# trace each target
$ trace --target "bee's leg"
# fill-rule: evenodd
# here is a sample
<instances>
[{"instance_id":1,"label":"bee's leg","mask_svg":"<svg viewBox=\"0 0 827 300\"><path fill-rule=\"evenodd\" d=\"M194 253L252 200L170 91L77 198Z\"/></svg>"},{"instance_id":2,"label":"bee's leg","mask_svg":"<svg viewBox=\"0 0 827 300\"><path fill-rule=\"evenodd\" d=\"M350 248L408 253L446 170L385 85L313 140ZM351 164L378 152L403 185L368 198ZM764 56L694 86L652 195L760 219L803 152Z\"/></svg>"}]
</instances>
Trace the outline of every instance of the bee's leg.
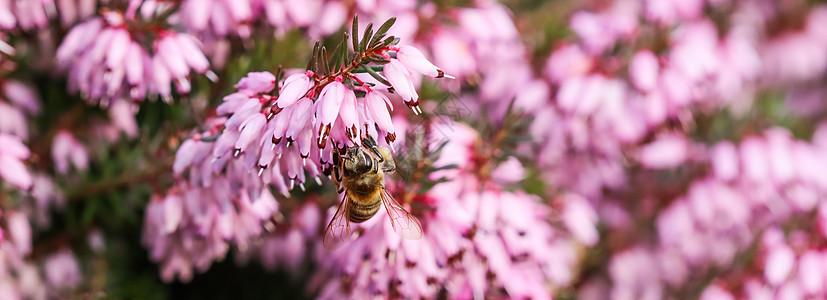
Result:
<instances>
[{"instance_id":1,"label":"bee's leg","mask_svg":"<svg viewBox=\"0 0 827 300\"><path fill-rule=\"evenodd\" d=\"M333 169L333 173L334 177L338 183L342 181L342 177L339 171L339 168L334 166Z\"/></svg>"},{"instance_id":2,"label":"bee's leg","mask_svg":"<svg viewBox=\"0 0 827 300\"><path fill-rule=\"evenodd\" d=\"M366 137L362 139L362 143L367 147L372 148L376 146L377 145L375 140L374 140L372 136L368 135Z\"/></svg>"},{"instance_id":3,"label":"bee's leg","mask_svg":"<svg viewBox=\"0 0 827 300\"><path fill-rule=\"evenodd\" d=\"M376 156L379 163L380 163L384 162L384 158L378 150L378 146L376 142L371 136L368 136L362 140L364 146L368 147Z\"/></svg>"}]
</instances>

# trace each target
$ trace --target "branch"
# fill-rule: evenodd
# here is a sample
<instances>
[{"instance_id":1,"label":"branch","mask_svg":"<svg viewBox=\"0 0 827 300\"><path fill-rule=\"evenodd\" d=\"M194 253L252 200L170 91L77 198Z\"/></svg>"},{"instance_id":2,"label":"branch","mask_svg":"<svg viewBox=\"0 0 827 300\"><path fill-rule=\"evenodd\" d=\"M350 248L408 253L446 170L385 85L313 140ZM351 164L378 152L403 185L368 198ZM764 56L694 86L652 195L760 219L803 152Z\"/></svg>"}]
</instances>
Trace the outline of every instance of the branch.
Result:
<instances>
[{"instance_id":1,"label":"branch","mask_svg":"<svg viewBox=\"0 0 827 300\"><path fill-rule=\"evenodd\" d=\"M137 173L130 173L124 174L118 177L95 182L75 189L71 192L67 193L69 201L80 200L96 195L108 192L124 186L142 182L156 177L161 174L171 172L171 168L174 161L174 156L169 156L157 164Z\"/></svg>"}]
</instances>

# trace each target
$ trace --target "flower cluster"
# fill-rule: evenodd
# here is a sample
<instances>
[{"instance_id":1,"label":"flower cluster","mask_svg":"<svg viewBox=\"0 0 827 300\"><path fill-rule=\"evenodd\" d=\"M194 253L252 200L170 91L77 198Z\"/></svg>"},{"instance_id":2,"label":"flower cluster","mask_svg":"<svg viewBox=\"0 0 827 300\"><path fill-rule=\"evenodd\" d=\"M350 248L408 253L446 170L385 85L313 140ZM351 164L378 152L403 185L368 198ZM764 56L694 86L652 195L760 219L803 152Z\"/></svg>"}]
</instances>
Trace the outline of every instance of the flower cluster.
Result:
<instances>
[{"instance_id":1,"label":"flower cluster","mask_svg":"<svg viewBox=\"0 0 827 300\"><path fill-rule=\"evenodd\" d=\"M474 143L480 138L474 129L460 123L435 124L430 139L434 141L443 140L441 133L450 128L441 128L449 125L459 138L447 140L433 166L439 168L454 165L458 168L430 174L431 180L443 179L447 181L435 184L426 194L413 196L412 207L426 207L421 210L413 210L419 217L426 231L422 240L404 240L394 233L387 215L383 213L351 229L362 233L359 238L330 253L321 253L317 259L322 264L316 276L323 299L352 298L368 298L383 295L394 295L404 298L433 298L442 290L450 298L466 298L497 294L502 288L509 297L540 299L550 298L550 293L544 286L547 281L559 286L569 283L571 269L575 261L571 238L553 228L547 220L550 212L537 197L521 192L508 192L503 187L523 179L522 165L515 161L502 164L491 172L510 176L494 176L502 181L480 181L476 175ZM395 195L403 197L406 187L398 182L390 186ZM574 223L584 215L573 210ZM437 144L431 144L431 150L437 149Z\"/></svg>"},{"instance_id":2,"label":"flower cluster","mask_svg":"<svg viewBox=\"0 0 827 300\"><path fill-rule=\"evenodd\" d=\"M26 30L45 27L51 19L59 15L63 25L70 25L80 19L84 19L92 15L95 10L96 2L91 0L66 0L62 1L48 0L36 0L34 1L5 1L0 4L0 30L11 30L17 27Z\"/></svg>"},{"instance_id":3,"label":"flower cluster","mask_svg":"<svg viewBox=\"0 0 827 300\"><path fill-rule=\"evenodd\" d=\"M726 112L737 120L756 111L776 88L789 95L788 103L801 103L817 94L810 84L823 78L825 70L817 59L797 63L797 58L823 56L822 7L799 10L768 11L752 0L731 5L693 1L656 5L650 1L614 1L597 11L575 11L569 23L579 41L558 45L549 58L544 75L555 93L553 102L531 112L537 121L530 125L546 180L554 183L553 189L581 194L606 228L599 239L623 240L622 244L601 246L613 254L603 266L609 276L588 275L578 280L584 284L576 290L582 298L661 299L706 288L702 299L721 299L759 296L819 295L816 289L789 291L778 278L786 279L795 261L793 252L780 255L778 264L772 254L755 256L744 270L737 259L779 226L808 226L803 217L820 209L824 185L817 172L825 158L821 154L820 130L816 130L812 142L800 140L786 129L748 125L748 131L761 133L725 137L739 142L710 138L709 120ZM805 12L795 30L774 27L775 32L755 32L790 15ZM704 9L730 11L726 27L701 13ZM773 274L776 279L756 282L754 273ZM814 117L823 109L817 104L807 113ZM810 240L796 254L811 249L816 242ZM653 231L641 230L639 225L650 221ZM667 180L653 185L655 177ZM801 54L793 58L788 54L797 51Z\"/></svg>"},{"instance_id":4,"label":"flower cluster","mask_svg":"<svg viewBox=\"0 0 827 300\"><path fill-rule=\"evenodd\" d=\"M193 270L206 271L214 260L225 257L231 242L244 252L250 239L259 236L262 232L262 222L270 219L278 210L279 204L266 187L237 186L244 183L226 178L219 178L206 187L189 187L187 183L183 183L169 191L166 196L157 196L152 199L145 215L143 242L150 250L150 259L161 263L160 277L167 282L176 278L185 282L193 278ZM242 166L233 163L236 167L234 171L229 171L229 175L240 173L249 176Z\"/></svg>"},{"instance_id":5,"label":"flower cluster","mask_svg":"<svg viewBox=\"0 0 827 300\"><path fill-rule=\"evenodd\" d=\"M705 1L611 0L582 5L572 0L505 4L492 0L474 0L457 7L441 1L335 0L128 0L0 0L0 4L0 299L78 298L104 291L123 298L148 298L115 290L84 277L112 267L111 276L134 275L120 263L104 263L102 234L125 246L137 232L127 220L143 217L141 241L164 281L195 282L175 286L178 290L200 285L198 275L233 252L238 263L260 263L269 271L286 271L317 298L520 298L647 299L826 298L825 247L827 232L827 176L827 130L824 80L827 76L827 6L817 1ZM382 211L363 223L350 223L355 238L334 251L323 250L324 230L341 201L324 182L338 152L370 138L395 154L396 173L384 173L384 188L422 223L421 240L404 240L394 232L387 213ZM339 42L338 33L352 19L348 34ZM64 206L69 208L56 219L53 214ZM136 259L127 250L118 258ZM165 103L143 101L160 96ZM306 40L320 40L308 50Z\"/></svg>"},{"instance_id":6,"label":"flower cluster","mask_svg":"<svg viewBox=\"0 0 827 300\"><path fill-rule=\"evenodd\" d=\"M237 83L238 91L225 97L216 110L219 117L212 119L208 130L183 142L176 155L173 171L180 178L167 195L151 202L145 223L144 243L153 249L152 259L163 262L162 275L165 280L172 280L174 273L184 280L190 279L192 266L203 271L213 259L224 257L230 241L244 249L251 238L261 235L261 223L271 218L278 210L277 203L266 186L271 185L286 197L297 184L303 189L308 178L314 178L320 184L322 171L332 164L334 147L341 148L361 144L361 138L370 136L378 139L387 146L395 140L395 130L390 113L394 106L379 86L385 82L385 89L393 89L415 113L419 111L419 98L413 86L413 73L439 78L448 77L413 47L393 45L399 41L393 37L381 38L394 22L390 21L381 27L374 36L363 36L363 50L353 56L355 60L332 70L327 70L327 57L315 56L311 62L326 64L323 68L293 72L282 81L270 72L251 72ZM190 242L205 238L213 251L202 251L206 246ZM244 224L233 227L218 227L226 222ZM385 62L384 66L368 65L368 61ZM368 72L370 77L356 76L355 72ZM342 59L334 54L335 66ZM354 37L354 46L359 50L358 41ZM317 46L317 54L325 53ZM207 212L214 206L214 213ZM373 37L375 42L367 43Z\"/></svg>"},{"instance_id":7,"label":"flower cluster","mask_svg":"<svg viewBox=\"0 0 827 300\"><path fill-rule=\"evenodd\" d=\"M174 84L178 93L187 94L192 89L188 78L191 72L212 75L207 58L202 53L195 39L188 34L143 24L119 11L107 11L101 16L87 20L73 27L57 50L56 56L60 67L68 72L70 91L78 91L88 100L99 100L106 104L121 99L133 99L139 101L150 95L158 95L167 101L171 100L172 92L170 85ZM145 44L151 44L152 48L146 49Z\"/></svg>"},{"instance_id":8,"label":"flower cluster","mask_svg":"<svg viewBox=\"0 0 827 300\"><path fill-rule=\"evenodd\" d=\"M5 226L0 231L4 233L4 238L0 240L0 282L0 297L7 299L32 299L61 298L65 289L74 287L82 281L82 275L77 260L69 250L60 250L48 256L42 267L25 258L32 252L32 231L25 213L17 211L4 211L2 216Z\"/></svg>"}]
</instances>

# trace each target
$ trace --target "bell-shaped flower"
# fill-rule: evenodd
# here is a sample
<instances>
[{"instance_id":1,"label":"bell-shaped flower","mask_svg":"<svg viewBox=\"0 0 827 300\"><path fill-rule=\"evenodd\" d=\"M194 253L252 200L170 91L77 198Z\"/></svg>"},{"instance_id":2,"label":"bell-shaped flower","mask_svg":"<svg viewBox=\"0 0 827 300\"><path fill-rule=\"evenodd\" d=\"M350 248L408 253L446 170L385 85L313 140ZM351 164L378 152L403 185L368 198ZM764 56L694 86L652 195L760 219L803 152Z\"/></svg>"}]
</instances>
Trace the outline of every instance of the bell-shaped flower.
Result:
<instances>
[{"instance_id":1,"label":"bell-shaped flower","mask_svg":"<svg viewBox=\"0 0 827 300\"><path fill-rule=\"evenodd\" d=\"M319 99L316 103L316 114L317 118L315 124L319 134L319 138L318 143L321 145L330 133L330 126L336 119L339 114L339 110L345 97L345 91L347 88L339 81L335 81L325 86L320 94ZM318 148L324 148L322 145Z\"/></svg>"},{"instance_id":2,"label":"bell-shaped flower","mask_svg":"<svg viewBox=\"0 0 827 300\"><path fill-rule=\"evenodd\" d=\"M394 133L395 129L391 119L390 112L393 108L388 98L383 93L371 90L365 94L365 107L367 112L367 116L374 121L379 128L389 133Z\"/></svg>"},{"instance_id":3,"label":"bell-shaped flower","mask_svg":"<svg viewBox=\"0 0 827 300\"><path fill-rule=\"evenodd\" d=\"M237 151L244 152L247 146L252 142L256 140L260 135L263 128L267 121L265 116L260 113L256 113L251 116L241 125L240 130L240 134L238 138L235 143L235 148Z\"/></svg>"},{"instance_id":4,"label":"bell-shaped flower","mask_svg":"<svg viewBox=\"0 0 827 300\"><path fill-rule=\"evenodd\" d=\"M31 176L22 161L30 156L30 151L18 138L10 135L0 134L0 145L4 145L0 149L0 178L22 189L26 189L32 186L33 180Z\"/></svg>"},{"instance_id":5,"label":"bell-shaped flower","mask_svg":"<svg viewBox=\"0 0 827 300\"><path fill-rule=\"evenodd\" d=\"M291 116L290 126L285 134L287 138L294 141L299 148L300 155L305 158L308 157L312 144L313 130L310 124L313 113L313 102L308 98L304 97L297 102Z\"/></svg>"},{"instance_id":6,"label":"bell-shaped flower","mask_svg":"<svg viewBox=\"0 0 827 300\"><path fill-rule=\"evenodd\" d=\"M353 91L347 88L339 113L341 117L346 134L348 139L353 140L358 140L359 134L359 117L357 113L357 103L355 95Z\"/></svg>"},{"instance_id":7,"label":"bell-shaped flower","mask_svg":"<svg viewBox=\"0 0 827 300\"><path fill-rule=\"evenodd\" d=\"M249 72L247 76L241 79L237 84L237 88L241 90L246 90L253 93L267 93L271 91L275 86L275 77L272 73L268 72Z\"/></svg>"},{"instance_id":8,"label":"bell-shaped flower","mask_svg":"<svg viewBox=\"0 0 827 300\"><path fill-rule=\"evenodd\" d=\"M391 59L389 63L385 65L383 72L388 81L392 86L397 94L404 100L409 107L417 107L419 103L419 97L413 85L414 79L412 75L398 59ZM414 112L418 112L415 108Z\"/></svg>"},{"instance_id":9,"label":"bell-shaped flower","mask_svg":"<svg viewBox=\"0 0 827 300\"><path fill-rule=\"evenodd\" d=\"M449 78L453 79L454 77L446 74L427 59L425 57L419 50L411 46L400 46L397 52L397 59L408 69L432 78Z\"/></svg>"},{"instance_id":10,"label":"bell-shaped flower","mask_svg":"<svg viewBox=\"0 0 827 300\"><path fill-rule=\"evenodd\" d=\"M279 108L285 108L295 103L309 91L313 87L314 83L309 76L313 73L308 71L304 73L291 75L285 79L284 84L280 92L279 98L276 104Z\"/></svg>"}]
</instances>

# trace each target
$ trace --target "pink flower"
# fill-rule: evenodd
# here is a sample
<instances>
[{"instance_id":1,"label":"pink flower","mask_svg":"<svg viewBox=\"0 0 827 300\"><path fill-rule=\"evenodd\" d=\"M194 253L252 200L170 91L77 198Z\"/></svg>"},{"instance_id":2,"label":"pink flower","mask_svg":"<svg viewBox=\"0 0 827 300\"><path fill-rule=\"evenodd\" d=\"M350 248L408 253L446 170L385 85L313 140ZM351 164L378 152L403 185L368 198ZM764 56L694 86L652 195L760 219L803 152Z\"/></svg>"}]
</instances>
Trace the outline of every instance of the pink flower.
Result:
<instances>
[{"instance_id":1,"label":"pink flower","mask_svg":"<svg viewBox=\"0 0 827 300\"><path fill-rule=\"evenodd\" d=\"M88 155L86 150L82 143L75 139L73 135L67 131L64 130L57 133L54 138L52 145L52 159L54 160L56 169L59 173L64 174L68 173L70 161L78 171L85 171L88 167Z\"/></svg>"},{"instance_id":2,"label":"pink flower","mask_svg":"<svg viewBox=\"0 0 827 300\"><path fill-rule=\"evenodd\" d=\"M7 80L2 83L2 91L5 99L15 106L18 107L30 115L38 114L41 109L40 104L40 100L36 92L30 86L15 80Z\"/></svg>"},{"instance_id":3,"label":"pink flower","mask_svg":"<svg viewBox=\"0 0 827 300\"><path fill-rule=\"evenodd\" d=\"M632 81L638 89L645 91L649 91L656 87L659 66L658 65L657 57L650 51L646 50L642 50L635 54L629 65L629 71Z\"/></svg>"},{"instance_id":4,"label":"pink flower","mask_svg":"<svg viewBox=\"0 0 827 300\"><path fill-rule=\"evenodd\" d=\"M591 246L595 245L599 239L599 234L596 227L598 220L597 214L589 203L581 197L574 195L568 195L563 198L566 206L562 215L563 221L571 232L578 240L586 245Z\"/></svg>"},{"instance_id":5,"label":"pink flower","mask_svg":"<svg viewBox=\"0 0 827 300\"><path fill-rule=\"evenodd\" d=\"M49 285L55 289L70 288L75 286L82 282L82 274L79 266L75 258L71 252L67 250L62 250L46 258L44 265L45 276Z\"/></svg>"},{"instance_id":6,"label":"pink flower","mask_svg":"<svg viewBox=\"0 0 827 300\"><path fill-rule=\"evenodd\" d=\"M68 71L70 91L80 91L84 97L90 100L99 100L106 104L127 96L140 101L146 96L156 94L167 100L171 99L170 83L175 83L178 92L184 94L190 92L189 74L191 70L214 79L214 75L209 69L209 63L197 45L194 39L187 34L161 29L152 34L157 38L152 41L145 41L147 35L136 35L130 31L124 15L116 11L108 11L102 16L91 19L77 25L71 29L59 47L56 55L60 68ZM153 45L152 57L141 45Z\"/></svg>"},{"instance_id":7,"label":"pink flower","mask_svg":"<svg viewBox=\"0 0 827 300\"><path fill-rule=\"evenodd\" d=\"M390 113L393 109L392 103L390 101L384 94L373 90L369 90L364 97L364 105L370 119L374 120L379 129L386 132L386 142L390 143L393 139L389 136L395 136L395 128L391 118Z\"/></svg>"},{"instance_id":8,"label":"pink flower","mask_svg":"<svg viewBox=\"0 0 827 300\"><path fill-rule=\"evenodd\" d=\"M730 292L715 284L712 284L704 290L700 297L701 300L735 300L735 298Z\"/></svg>"},{"instance_id":9,"label":"pink flower","mask_svg":"<svg viewBox=\"0 0 827 300\"><path fill-rule=\"evenodd\" d=\"M272 73L266 72L249 72L247 76L243 78L238 82L237 87L239 89L248 91L254 94L257 93L267 93L274 89L276 85L275 77Z\"/></svg>"},{"instance_id":10,"label":"pink flower","mask_svg":"<svg viewBox=\"0 0 827 300\"><path fill-rule=\"evenodd\" d=\"M473 55L470 48L471 46L464 42L460 33L450 31L439 31L433 34L432 51L435 62L441 66L449 73L462 77L472 74L477 68L478 61Z\"/></svg>"},{"instance_id":11,"label":"pink flower","mask_svg":"<svg viewBox=\"0 0 827 300\"><path fill-rule=\"evenodd\" d=\"M32 183L32 178L22 161L29 157L30 153L28 148L16 137L0 133L0 145L4 145L0 149L0 178L22 189L27 189L31 187Z\"/></svg>"},{"instance_id":12,"label":"pink flower","mask_svg":"<svg viewBox=\"0 0 827 300\"><path fill-rule=\"evenodd\" d=\"M525 175L525 168L516 157L509 156L506 161L500 163L498 167L492 171L491 176L492 180L496 181L503 184L513 184L518 182L524 179Z\"/></svg>"},{"instance_id":13,"label":"pink flower","mask_svg":"<svg viewBox=\"0 0 827 300\"><path fill-rule=\"evenodd\" d=\"M138 133L138 125L135 119L135 116L137 112L137 107L128 101L120 100L121 101L116 101L109 106L108 113L109 119L114 127L121 132L123 132L127 137L132 138L136 137Z\"/></svg>"},{"instance_id":14,"label":"pink flower","mask_svg":"<svg viewBox=\"0 0 827 300\"><path fill-rule=\"evenodd\" d=\"M722 180L728 180L735 179L739 172L738 157L737 150L733 144L727 141L716 144L712 151L712 157L711 159L715 175Z\"/></svg>"},{"instance_id":15,"label":"pink flower","mask_svg":"<svg viewBox=\"0 0 827 300\"><path fill-rule=\"evenodd\" d=\"M319 135L318 144L319 142L319 148L324 148L324 143L330 134L330 126L336 119L339 113L340 108L345 97L346 90L352 93L352 91L347 90L345 86L339 81L334 81L323 88L320 94L319 99L316 103L316 111L318 112L315 126Z\"/></svg>"},{"instance_id":16,"label":"pink flower","mask_svg":"<svg viewBox=\"0 0 827 300\"><path fill-rule=\"evenodd\" d=\"M5 99L7 102L0 101L0 133L4 133L14 135L26 139L29 133L28 129L27 118L36 115L40 112L40 100L34 90L29 86L18 81L10 79L0 83L0 90L4 97L0 99Z\"/></svg>"},{"instance_id":17,"label":"pink flower","mask_svg":"<svg viewBox=\"0 0 827 300\"><path fill-rule=\"evenodd\" d=\"M790 274L793 269L795 261L794 253L787 245L781 244L770 248L767 257L764 276L769 283L777 286L781 284Z\"/></svg>"},{"instance_id":18,"label":"pink flower","mask_svg":"<svg viewBox=\"0 0 827 300\"><path fill-rule=\"evenodd\" d=\"M689 150L690 145L684 137L677 135L665 135L657 139L653 142L641 148L638 154L638 158L643 165L650 168L663 168L676 167L688 159L690 155Z\"/></svg>"},{"instance_id":19,"label":"pink flower","mask_svg":"<svg viewBox=\"0 0 827 300\"><path fill-rule=\"evenodd\" d=\"M810 294L820 294L824 291L826 275L823 268L825 261L825 253L814 250L809 250L799 257L797 278L798 278L804 291Z\"/></svg>"},{"instance_id":20,"label":"pink flower","mask_svg":"<svg viewBox=\"0 0 827 300\"><path fill-rule=\"evenodd\" d=\"M10 246L17 250L20 254L25 255L31 253L32 243L32 230L30 226L28 218L25 213L17 211L5 211L3 217L6 221L6 227L8 235L7 234L8 241L12 243Z\"/></svg>"},{"instance_id":21,"label":"pink flower","mask_svg":"<svg viewBox=\"0 0 827 300\"><path fill-rule=\"evenodd\" d=\"M405 66L396 59L391 59L390 63L386 64L383 72L387 79L394 89L395 92L404 100L406 104L413 109L415 113L419 113L418 109L419 101L419 97L413 85L414 78Z\"/></svg>"},{"instance_id":22,"label":"pink flower","mask_svg":"<svg viewBox=\"0 0 827 300\"><path fill-rule=\"evenodd\" d=\"M314 75L309 71L302 74L295 74L286 78L279 94L279 98L276 104L280 109L291 105L297 102L300 98L304 97L307 93L314 85L314 83L309 76Z\"/></svg>"},{"instance_id":23,"label":"pink flower","mask_svg":"<svg viewBox=\"0 0 827 300\"><path fill-rule=\"evenodd\" d=\"M202 0L188 0L182 2L180 10L181 23L193 32L204 33L209 33L220 36L224 36L232 34L236 35L242 38L249 38L251 31L250 24L253 20L255 13L255 1L244 0L238 1Z\"/></svg>"},{"instance_id":24,"label":"pink flower","mask_svg":"<svg viewBox=\"0 0 827 300\"><path fill-rule=\"evenodd\" d=\"M446 74L426 59L424 55L417 49L411 46L400 46L397 51L397 59L409 70L434 78L444 78L442 77L453 79L454 77Z\"/></svg>"}]
</instances>

